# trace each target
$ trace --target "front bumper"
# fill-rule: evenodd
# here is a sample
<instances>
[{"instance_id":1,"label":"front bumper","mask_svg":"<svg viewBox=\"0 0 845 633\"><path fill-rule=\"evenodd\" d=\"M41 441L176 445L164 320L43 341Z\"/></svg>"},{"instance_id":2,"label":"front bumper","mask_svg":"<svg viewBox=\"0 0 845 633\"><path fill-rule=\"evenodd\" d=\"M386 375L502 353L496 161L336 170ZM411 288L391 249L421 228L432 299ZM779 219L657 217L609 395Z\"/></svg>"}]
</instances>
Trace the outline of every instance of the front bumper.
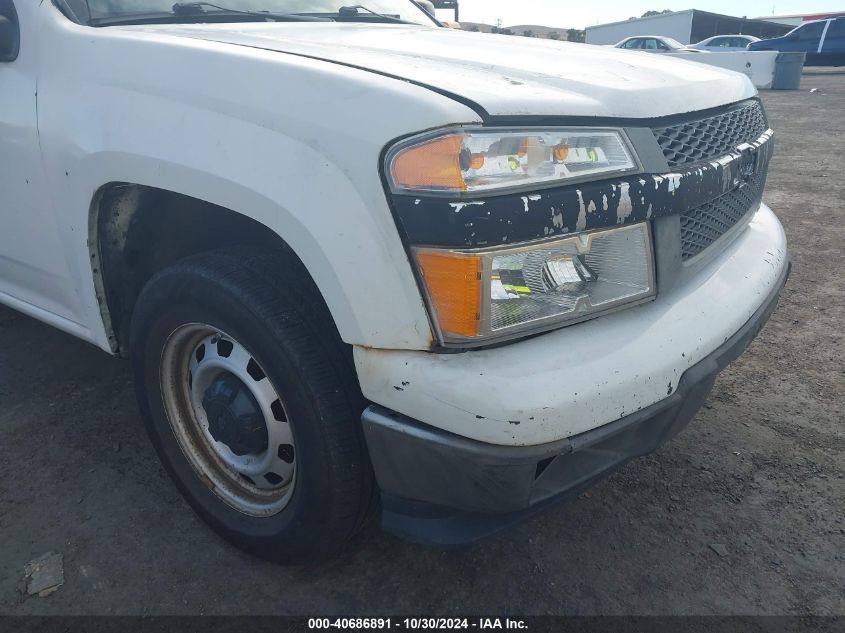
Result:
<instances>
[{"instance_id":1,"label":"front bumper","mask_svg":"<svg viewBox=\"0 0 845 633\"><path fill-rule=\"evenodd\" d=\"M788 261L784 231L774 214L764 204L726 246L715 246L710 260L683 265L681 275L669 289L662 288L654 301L508 345L455 354L356 347L354 353L361 388L367 400L433 427L485 443L508 446L530 446L546 444L587 432L662 401L676 390L681 375L724 343L751 318L780 279Z\"/></svg>"},{"instance_id":2,"label":"front bumper","mask_svg":"<svg viewBox=\"0 0 845 633\"><path fill-rule=\"evenodd\" d=\"M772 314L790 269L787 255L777 280L749 320L720 346L684 372L670 397L604 426L558 441L537 446L499 446L476 441L428 426L374 404L363 413L365 435L383 499L383 529L410 540L446 546L469 543L496 532L539 511L552 502L575 496L636 456L647 454L680 431L696 414L711 389L718 372L742 353Z\"/></svg>"}]
</instances>

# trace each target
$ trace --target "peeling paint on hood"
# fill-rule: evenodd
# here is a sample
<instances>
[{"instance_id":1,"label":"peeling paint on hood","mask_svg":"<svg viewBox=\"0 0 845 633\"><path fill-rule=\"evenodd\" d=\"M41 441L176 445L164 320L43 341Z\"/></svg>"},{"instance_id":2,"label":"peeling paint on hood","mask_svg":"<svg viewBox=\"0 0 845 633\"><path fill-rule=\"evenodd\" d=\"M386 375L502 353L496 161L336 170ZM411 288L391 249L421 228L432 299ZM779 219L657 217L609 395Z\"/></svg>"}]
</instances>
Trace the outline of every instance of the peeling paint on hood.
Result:
<instances>
[{"instance_id":1,"label":"peeling paint on hood","mask_svg":"<svg viewBox=\"0 0 845 633\"><path fill-rule=\"evenodd\" d=\"M301 55L353 66L411 81L470 100L491 116L569 116L639 118L652 118L711 108L748 98L757 93L747 76L699 63L603 47L530 38L462 32L451 29L408 25L317 23L259 23L253 24L156 25L112 27L156 37L177 36Z\"/></svg>"}]
</instances>

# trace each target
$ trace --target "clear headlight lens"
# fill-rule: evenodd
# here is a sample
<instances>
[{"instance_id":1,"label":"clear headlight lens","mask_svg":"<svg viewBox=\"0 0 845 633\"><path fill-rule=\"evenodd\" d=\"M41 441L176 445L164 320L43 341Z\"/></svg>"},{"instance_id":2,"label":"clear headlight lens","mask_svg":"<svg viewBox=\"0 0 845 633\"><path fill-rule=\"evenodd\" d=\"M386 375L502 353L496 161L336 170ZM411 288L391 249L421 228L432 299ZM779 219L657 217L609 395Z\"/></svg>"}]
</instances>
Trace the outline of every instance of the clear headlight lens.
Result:
<instances>
[{"instance_id":1,"label":"clear headlight lens","mask_svg":"<svg viewBox=\"0 0 845 633\"><path fill-rule=\"evenodd\" d=\"M638 165L632 148L622 130L571 128L557 128L545 130L524 130L468 129L447 132L437 136L412 139L392 149L387 158L389 178L393 191L475 193L514 187L538 186L637 171Z\"/></svg>"},{"instance_id":2,"label":"clear headlight lens","mask_svg":"<svg viewBox=\"0 0 845 633\"><path fill-rule=\"evenodd\" d=\"M463 251L427 248L415 248L414 252L427 293L429 304L443 343L471 343L549 329L562 323L584 320L624 305L643 301L654 297L655 289L652 246L647 222L629 226L596 231L526 246L485 251Z\"/></svg>"}]
</instances>

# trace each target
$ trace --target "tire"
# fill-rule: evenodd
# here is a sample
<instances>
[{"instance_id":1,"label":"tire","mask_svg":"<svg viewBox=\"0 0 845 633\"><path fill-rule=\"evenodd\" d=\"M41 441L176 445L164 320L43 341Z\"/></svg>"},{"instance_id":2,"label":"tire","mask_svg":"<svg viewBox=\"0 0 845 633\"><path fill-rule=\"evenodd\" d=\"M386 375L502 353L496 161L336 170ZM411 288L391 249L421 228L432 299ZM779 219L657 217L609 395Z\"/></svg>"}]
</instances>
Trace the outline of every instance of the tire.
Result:
<instances>
[{"instance_id":1,"label":"tire","mask_svg":"<svg viewBox=\"0 0 845 633\"><path fill-rule=\"evenodd\" d=\"M358 531L373 509L376 489L359 418L365 404L359 390L350 348L342 343L325 304L301 263L290 252L234 247L189 257L156 274L144 288L136 304L131 322L130 347L138 401L150 438L164 466L189 504L222 538L250 553L275 562L294 564L309 562L333 555ZM287 432L293 438L273 452L275 442ZM249 376L243 375L244 354L249 356ZM214 363L230 363L235 369L218 369ZM290 468L284 475L260 470L266 467L275 471ZM222 357L231 342L235 350Z\"/></svg>"}]
</instances>

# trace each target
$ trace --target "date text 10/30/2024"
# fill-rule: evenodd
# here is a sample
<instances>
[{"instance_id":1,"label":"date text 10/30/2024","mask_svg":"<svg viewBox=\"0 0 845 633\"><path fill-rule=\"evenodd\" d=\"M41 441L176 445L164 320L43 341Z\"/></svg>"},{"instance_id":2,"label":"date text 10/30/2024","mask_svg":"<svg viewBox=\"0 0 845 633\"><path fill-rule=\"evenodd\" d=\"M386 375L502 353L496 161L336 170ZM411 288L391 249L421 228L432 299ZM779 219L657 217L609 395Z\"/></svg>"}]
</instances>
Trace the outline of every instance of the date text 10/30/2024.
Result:
<instances>
[{"instance_id":1,"label":"date text 10/30/2024","mask_svg":"<svg viewBox=\"0 0 845 633\"><path fill-rule=\"evenodd\" d=\"M499 618L419 618L411 617L398 619L394 618L309 618L308 623L308 630L371 630L375 631L388 630L528 630L528 625L523 619Z\"/></svg>"}]
</instances>

